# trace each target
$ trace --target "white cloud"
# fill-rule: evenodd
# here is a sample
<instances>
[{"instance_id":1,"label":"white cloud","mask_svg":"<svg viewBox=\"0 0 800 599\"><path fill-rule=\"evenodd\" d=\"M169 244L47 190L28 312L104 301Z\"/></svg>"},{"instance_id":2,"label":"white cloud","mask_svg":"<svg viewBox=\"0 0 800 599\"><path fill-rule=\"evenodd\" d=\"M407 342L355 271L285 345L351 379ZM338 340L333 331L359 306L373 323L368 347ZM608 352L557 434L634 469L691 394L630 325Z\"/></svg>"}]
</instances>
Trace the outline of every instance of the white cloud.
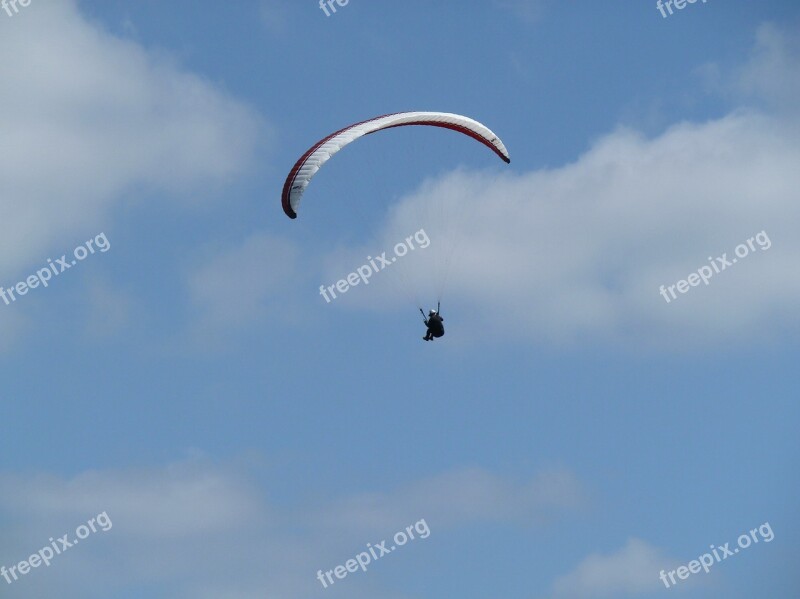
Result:
<instances>
[{"instance_id":1,"label":"white cloud","mask_svg":"<svg viewBox=\"0 0 800 599\"><path fill-rule=\"evenodd\" d=\"M231 560L244 559L245 547L251 544L250 530L266 530L264 500L241 477L199 460L192 460L157 470L88 472L69 479L50 475L30 476L4 475L0 487L0 521L3 531L0 547L0 563L12 565L48 544L48 539L69 533L71 541L77 527L104 511L113 525L108 531L95 533L55 558L51 567L35 570L14 584L14 595L20 597L56 596L108 597L116 590L128 586L160 584L168 588L173 581L190 590L192 579L207 580L215 568L231 568ZM236 546L236 538L243 539L241 549ZM163 595L177 598L184 594Z\"/></svg>"},{"instance_id":2,"label":"white cloud","mask_svg":"<svg viewBox=\"0 0 800 599\"><path fill-rule=\"evenodd\" d=\"M568 470L556 469L542 472L532 480L521 483L513 483L480 468L469 468L449 472L426 479L388 494L364 494L350 498L328 510L320 518L325 525L350 529L367 528L375 532L386 531L423 517L438 527L449 527L475 521L537 523L581 506L585 499L585 494L580 484Z\"/></svg>"},{"instance_id":3,"label":"white cloud","mask_svg":"<svg viewBox=\"0 0 800 599\"><path fill-rule=\"evenodd\" d=\"M772 24L763 24L758 28L756 46L751 58L738 74L737 86L739 90L749 95L762 98L777 109L797 112L800 98L800 45L797 35L788 34Z\"/></svg>"},{"instance_id":4,"label":"white cloud","mask_svg":"<svg viewBox=\"0 0 800 599\"><path fill-rule=\"evenodd\" d=\"M624 127L603 137L573 163L559 168L519 171L501 176L479 173L456 172L426 183L399 206L384 235L385 248L420 226L420 216L429 205L461 206L446 212L467 215L454 232L458 250L448 280L447 295L472 308L474 330L461 332L485 338L487 334L518 335L547 342L622 342L635 347L651 346L679 348L775 337L800 324L796 306L800 300L800 241L795 233L800 227L800 207L795 196L800 184L800 124L791 112L766 113L742 107L725 116L702 123L679 122L652 140ZM797 57L780 54L787 44L776 43L774 32L760 34L770 42L767 57L756 57L754 65L769 64L772 68L748 67L743 71L753 87L772 96L797 99ZM708 263L709 256L733 255L734 247L764 230L773 243L769 251L758 251L668 304L659 293L660 285L671 286ZM415 288L437 278L444 240L450 239L442 227L423 221L432 241L424 256L429 268L418 268L414 275ZM340 272L364 251L359 249L331 266L330 272ZM351 302L375 304L374 292L348 298ZM397 292L386 288L387 300Z\"/></svg>"},{"instance_id":5,"label":"white cloud","mask_svg":"<svg viewBox=\"0 0 800 599\"><path fill-rule=\"evenodd\" d=\"M170 538L189 537L219 532L253 523L261 517L262 507L250 487L234 476L196 461L176 463L158 471L143 471L113 472L89 471L70 479L47 476L22 477L6 476L0 496L0 504L4 510L13 510L17 523L29 526L58 522L65 523L76 520L75 524L104 510L120 524L114 528L116 536Z\"/></svg>"},{"instance_id":6,"label":"white cloud","mask_svg":"<svg viewBox=\"0 0 800 599\"><path fill-rule=\"evenodd\" d=\"M91 599L144 590L155 599L167 598L238 599L309 596L322 590L314 575L320 567L330 568L354 555L355 549L388 536L424 518L433 536L447 527L465 526L482 521L528 521L532 515L555 509L562 511L575 499L577 484L567 472L548 472L525 484L514 484L485 471L469 470L447 473L391 493L374 494L382 516L362 507L364 496L334 502L334 506L279 507L269 503L264 492L247 482L247 474L234 464L215 465L200 455L184 461L155 469L89 471L73 477L0 474L0 565L13 565L48 544L48 539L69 533L73 540L75 528L104 511L113 525L108 531L95 533L54 560L50 567L36 569L14 584L13 594L21 599L59 595ZM377 595L403 599L399 591L383 587L379 578L365 578L327 590L327 594L363 598Z\"/></svg>"},{"instance_id":7,"label":"white cloud","mask_svg":"<svg viewBox=\"0 0 800 599\"><path fill-rule=\"evenodd\" d=\"M664 557L658 549L639 539L631 538L619 552L607 555L593 554L584 559L573 571L555 581L553 585L553 599L585 599L611 597L616 598L657 591L664 587L658 576L659 572L672 562Z\"/></svg>"},{"instance_id":8,"label":"white cloud","mask_svg":"<svg viewBox=\"0 0 800 599\"><path fill-rule=\"evenodd\" d=\"M46 260L49 254L100 228L124 193L143 188L185 191L224 180L247 166L260 130L260 120L253 110L234 100L201 77L183 70L166 56L148 50L131 41L115 37L81 15L74 0L55 0L31 5L3 23L0 52L5 57L0 63L0 123L6 152L0 166L0 233L3 249L0 253L0 273L5 281Z\"/></svg>"}]
</instances>

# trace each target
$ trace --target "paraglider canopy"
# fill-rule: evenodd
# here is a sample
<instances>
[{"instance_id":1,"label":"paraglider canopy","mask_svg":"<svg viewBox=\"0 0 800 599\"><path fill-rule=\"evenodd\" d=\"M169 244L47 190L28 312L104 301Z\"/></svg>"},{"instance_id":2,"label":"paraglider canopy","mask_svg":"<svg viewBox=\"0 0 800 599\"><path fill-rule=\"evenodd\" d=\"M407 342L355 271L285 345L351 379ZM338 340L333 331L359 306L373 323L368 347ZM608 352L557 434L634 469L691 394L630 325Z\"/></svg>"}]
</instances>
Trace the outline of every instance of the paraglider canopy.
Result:
<instances>
[{"instance_id":1,"label":"paraglider canopy","mask_svg":"<svg viewBox=\"0 0 800 599\"><path fill-rule=\"evenodd\" d=\"M506 163L510 163L510 157L502 141L489 129L480 123L465 116L450 113L436 112L401 112L378 117L346 127L320 140L305 152L292 168L284 184L282 196L283 210L289 218L295 219L301 198L306 188L315 174L336 152L364 135L395 127L417 125L447 128L469 136L489 147Z\"/></svg>"}]
</instances>

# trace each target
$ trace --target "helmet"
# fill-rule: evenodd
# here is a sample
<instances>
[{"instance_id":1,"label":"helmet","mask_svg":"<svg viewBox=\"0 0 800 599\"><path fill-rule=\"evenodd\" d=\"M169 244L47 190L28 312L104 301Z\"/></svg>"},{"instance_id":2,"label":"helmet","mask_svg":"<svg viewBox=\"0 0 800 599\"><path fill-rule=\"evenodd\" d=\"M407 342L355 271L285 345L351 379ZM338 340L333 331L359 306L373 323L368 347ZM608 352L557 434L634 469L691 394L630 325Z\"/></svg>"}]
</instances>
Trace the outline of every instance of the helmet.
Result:
<instances>
[{"instance_id":1,"label":"helmet","mask_svg":"<svg viewBox=\"0 0 800 599\"><path fill-rule=\"evenodd\" d=\"M434 310L430 310L429 315L430 316L436 315L436 311Z\"/></svg>"}]
</instances>

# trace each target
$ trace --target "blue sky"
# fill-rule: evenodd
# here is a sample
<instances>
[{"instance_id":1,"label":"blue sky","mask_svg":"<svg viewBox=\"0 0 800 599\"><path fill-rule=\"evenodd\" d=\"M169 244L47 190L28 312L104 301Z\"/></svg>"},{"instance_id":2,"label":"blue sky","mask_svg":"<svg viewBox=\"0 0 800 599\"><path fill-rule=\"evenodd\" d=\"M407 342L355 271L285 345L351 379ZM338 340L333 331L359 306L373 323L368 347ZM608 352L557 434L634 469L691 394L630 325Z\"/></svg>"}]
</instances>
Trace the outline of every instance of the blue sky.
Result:
<instances>
[{"instance_id":1,"label":"blue sky","mask_svg":"<svg viewBox=\"0 0 800 599\"><path fill-rule=\"evenodd\" d=\"M0 301L0 565L9 568L104 511L114 525L10 584L0 577L0 596L171 599L513 597L523 599L798 596L797 364L800 153L800 9L788 0L697 2L663 19L654 2L616 3L505 0L383 3L352 0L327 18L315 1L192 2L35 0L10 17L0 9L0 124L5 150L0 170L0 284L5 290L102 233L110 245L9 304ZM314 179L295 222L281 212L280 191L290 166L314 141L352 122L403 109L454 112L480 120L501 137L513 158L508 167L477 143L446 131L415 127L371 135L339 153ZM317 292L422 227L430 232L431 246L329 304ZM431 534L324 589L316 576L423 518ZM658 576L768 522L775 536L667 589ZM430 307L438 280L431 264L457 243L442 301L447 335L429 344L408 289ZM768 240L738 262L668 303L658 293L762 232ZM430 206L445 206L452 238L422 216Z\"/></svg>"}]
</instances>

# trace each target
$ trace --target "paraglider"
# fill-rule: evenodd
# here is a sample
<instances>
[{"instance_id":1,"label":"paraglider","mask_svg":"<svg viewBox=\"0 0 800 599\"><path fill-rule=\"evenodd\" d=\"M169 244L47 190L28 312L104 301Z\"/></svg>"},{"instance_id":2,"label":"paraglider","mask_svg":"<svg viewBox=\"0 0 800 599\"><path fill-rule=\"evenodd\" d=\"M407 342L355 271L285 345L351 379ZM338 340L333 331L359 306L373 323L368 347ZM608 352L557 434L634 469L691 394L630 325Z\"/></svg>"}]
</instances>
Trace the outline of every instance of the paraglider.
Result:
<instances>
[{"instance_id":1,"label":"paraglider","mask_svg":"<svg viewBox=\"0 0 800 599\"><path fill-rule=\"evenodd\" d=\"M426 334L422 339L429 342L435 338L441 338L444 334L443 319L440 314L440 305L438 302L436 311L431 309L426 319L424 312L420 307L420 311L423 316L423 321L427 328Z\"/></svg>"},{"instance_id":2,"label":"paraglider","mask_svg":"<svg viewBox=\"0 0 800 599\"><path fill-rule=\"evenodd\" d=\"M488 147L506 163L510 163L509 153L501 140L486 126L465 116L451 113L437 112L398 112L377 117L351 125L333 133L322 139L309 148L295 163L285 180L282 192L282 206L285 213L291 219L297 219L300 202L313 177L326 162L341 149L363 136L387 129L405 126L429 126L449 129L470 137ZM424 322L428 329L424 338L427 341L444 336L443 319L439 313L437 304L437 311L431 310L427 318L420 307Z\"/></svg>"}]
</instances>

